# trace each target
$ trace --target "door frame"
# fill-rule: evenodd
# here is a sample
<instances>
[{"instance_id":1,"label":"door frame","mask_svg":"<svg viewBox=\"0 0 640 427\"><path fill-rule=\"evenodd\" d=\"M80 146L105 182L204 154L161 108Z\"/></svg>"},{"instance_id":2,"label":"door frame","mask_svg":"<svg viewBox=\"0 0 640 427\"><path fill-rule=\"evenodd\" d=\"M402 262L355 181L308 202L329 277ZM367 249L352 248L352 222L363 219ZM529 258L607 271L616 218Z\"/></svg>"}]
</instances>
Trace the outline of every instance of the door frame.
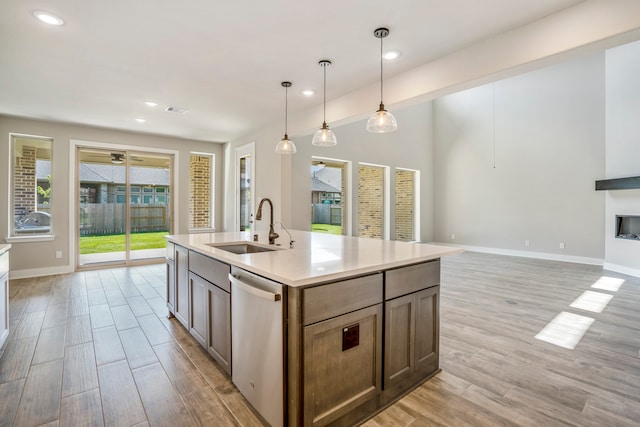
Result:
<instances>
[{"instance_id":1,"label":"door frame","mask_svg":"<svg viewBox=\"0 0 640 427\"><path fill-rule=\"evenodd\" d=\"M73 254L72 261L73 272L81 269L88 270L92 268L104 268L106 264L98 264L94 266L80 266L78 248L79 237L78 233L79 225L79 182L76 182L79 175L77 153L79 148L100 149L118 151L133 151L141 153L158 154L165 154L172 157L170 186L171 184L170 227L170 233L174 233L176 225L179 221L178 211L175 207L179 196L179 151L175 150L141 146L107 143L92 141L71 139L69 145L69 160L70 164L69 173L69 212L74 213L69 216L69 253ZM148 260L127 260L109 265L125 265L148 264Z\"/></svg>"},{"instance_id":2,"label":"door frame","mask_svg":"<svg viewBox=\"0 0 640 427\"><path fill-rule=\"evenodd\" d=\"M344 212L343 217L345 221L343 225L342 235L351 236L352 230L352 211L353 195L352 188L353 184L352 173L352 161L340 159L318 156L311 156L311 164L315 161L322 161L331 164L342 164L343 174L342 178L345 182L344 186L346 194L341 195L342 208Z\"/></svg>"},{"instance_id":3,"label":"door frame","mask_svg":"<svg viewBox=\"0 0 640 427\"><path fill-rule=\"evenodd\" d=\"M239 206L240 196L240 159L249 156L253 159L250 165L251 180L250 184L251 200L251 215L255 210L256 203L255 196L256 159L255 150L255 142L251 142L235 148L234 169L234 189L235 193L234 204L234 218L233 231L239 231L240 219L240 210ZM253 234L255 229L255 221L250 221L251 234Z\"/></svg>"}]
</instances>

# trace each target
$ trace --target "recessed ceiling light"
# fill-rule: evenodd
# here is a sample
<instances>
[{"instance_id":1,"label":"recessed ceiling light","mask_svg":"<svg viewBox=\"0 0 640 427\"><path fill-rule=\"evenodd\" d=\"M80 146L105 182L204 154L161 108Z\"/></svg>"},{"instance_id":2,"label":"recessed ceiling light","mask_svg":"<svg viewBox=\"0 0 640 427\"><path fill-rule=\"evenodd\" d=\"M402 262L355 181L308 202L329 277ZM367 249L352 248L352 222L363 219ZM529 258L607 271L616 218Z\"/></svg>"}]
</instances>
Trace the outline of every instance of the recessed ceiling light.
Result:
<instances>
[{"instance_id":1,"label":"recessed ceiling light","mask_svg":"<svg viewBox=\"0 0 640 427\"><path fill-rule=\"evenodd\" d=\"M396 59L400 56L400 52L397 50L392 50L388 51L383 54L383 58L386 60L392 60Z\"/></svg>"},{"instance_id":2,"label":"recessed ceiling light","mask_svg":"<svg viewBox=\"0 0 640 427\"><path fill-rule=\"evenodd\" d=\"M302 90L301 93L305 96L309 97L314 95L315 93L315 91L308 89L304 90Z\"/></svg>"},{"instance_id":3,"label":"recessed ceiling light","mask_svg":"<svg viewBox=\"0 0 640 427\"><path fill-rule=\"evenodd\" d=\"M143 118L136 118L135 120L140 123L143 123L147 121Z\"/></svg>"},{"instance_id":4,"label":"recessed ceiling light","mask_svg":"<svg viewBox=\"0 0 640 427\"><path fill-rule=\"evenodd\" d=\"M145 104L150 107L156 107L158 104L156 102L150 101L145 101Z\"/></svg>"},{"instance_id":5,"label":"recessed ceiling light","mask_svg":"<svg viewBox=\"0 0 640 427\"><path fill-rule=\"evenodd\" d=\"M51 25L59 26L64 24L64 20L56 15L43 11L37 10L33 12L33 16L42 22Z\"/></svg>"}]
</instances>

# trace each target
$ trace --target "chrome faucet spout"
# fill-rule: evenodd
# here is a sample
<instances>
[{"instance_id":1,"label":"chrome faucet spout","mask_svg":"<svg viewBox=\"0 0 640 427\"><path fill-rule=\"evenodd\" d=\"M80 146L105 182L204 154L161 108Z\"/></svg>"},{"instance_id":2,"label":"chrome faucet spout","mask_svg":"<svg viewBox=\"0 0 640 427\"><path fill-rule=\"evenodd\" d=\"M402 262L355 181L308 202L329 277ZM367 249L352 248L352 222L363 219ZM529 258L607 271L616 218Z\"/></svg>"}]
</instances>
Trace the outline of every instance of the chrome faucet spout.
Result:
<instances>
[{"instance_id":1,"label":"chrome faucet spout","mask_svg":"<svg viewBox=\"0 0 640 427\"><path fill-rule=\"evenodd\" d=\"M262 207L264 202L268 202L270 209L270 214L269 235L269 244L275 244L275 239L280 236L275 232L274 228L273 217L273 205L272 201L268 198L263 198L259 203L258 210L256 216L256 220L262 220Z\"/></svg>"}]
</instances>

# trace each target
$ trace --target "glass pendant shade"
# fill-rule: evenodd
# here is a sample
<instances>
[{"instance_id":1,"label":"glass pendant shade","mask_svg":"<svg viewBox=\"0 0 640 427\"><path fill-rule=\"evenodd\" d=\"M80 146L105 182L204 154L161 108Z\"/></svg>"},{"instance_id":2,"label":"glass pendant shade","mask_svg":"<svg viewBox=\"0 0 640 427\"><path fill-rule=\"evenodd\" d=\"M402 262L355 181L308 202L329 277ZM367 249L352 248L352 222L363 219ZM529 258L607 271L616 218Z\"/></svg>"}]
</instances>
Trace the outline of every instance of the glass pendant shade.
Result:
<instances>
[{"instance_id":1,"label":"glass pendant shade","mask_svg":"<svg viewBox=\"0 0 640 427\"><path fill-rule=\"evenodd\" d=\"M334 146L337 144L337 140L335 134L330 130L325 122L323 122L322 128L315 132L312 141L312 145L319 146Z\"/></svg>"},{"instance_id":2,"label":"glass pendant shade","mask_svg":"<svg viewBox=\"0 0 640 427\"><path fill-rule=\"evenodd\" d=\"M287 132L288 116L288 93L287 89L292 86L292 82L285 82L287 81L281 83L281 86L285 88L285 131L283 139L280 140L275 149L276 153L285 155L292 154L296 153L296 147L293 141L289 140Z\"/></svg>"},{"instance_id":3,"label":"glass pendant shade","mask_svg":"<svg viewBox=\"0 0 640 427\"><path fill-rule=\"evenodd\" d=\"M395 117L391 113L384 109L384 105L380 104L380 109L372 114L367 121L366 130L373 133L384 133L391 132L397 130L397 123Z\"/></svg>"},{"instance_id":4,"label":"glass pendant shade","mask_svg":"<svg viewBox=\"0 0 640 427\"><path fill-rule=\"evenodd\" d=\"M331 65L331 61L324 59L326 60L322 60L318 63L323 69L324 80L323 89L323 122L322 126L314 135L312 139L312 145L325 147L337 145L337 140L335 135L328 127L326 120L326 69Z\"/></svg>"},{"instance_id":5,"label":"glass pendant shade","mask_svg":"<svg viewBox=\"0 0 640 427\"><path fill-rule=\"evenodd\" d=\"M276 147L275 152L279 154L293 154L297 152L296 147L293 141L289 140L289 139L287 134L285 134L282 140L280 140Z\"/></svg>"},{"instance_id":6,"label":"glass pendant shade","mask_svg":"<svg viewBox=\"0 0 640 427\"><path fill-rule=\"evenodd\" d=\"M389 32L388 28L379 28L374 31L374 36L380 39L380 102L379 109L370 116L367 122L366 130L373 133L387 133L397 130L397 123L394 116L384 108L383 97L383 39L388 36Z\"/></svg>"}]
</instances>

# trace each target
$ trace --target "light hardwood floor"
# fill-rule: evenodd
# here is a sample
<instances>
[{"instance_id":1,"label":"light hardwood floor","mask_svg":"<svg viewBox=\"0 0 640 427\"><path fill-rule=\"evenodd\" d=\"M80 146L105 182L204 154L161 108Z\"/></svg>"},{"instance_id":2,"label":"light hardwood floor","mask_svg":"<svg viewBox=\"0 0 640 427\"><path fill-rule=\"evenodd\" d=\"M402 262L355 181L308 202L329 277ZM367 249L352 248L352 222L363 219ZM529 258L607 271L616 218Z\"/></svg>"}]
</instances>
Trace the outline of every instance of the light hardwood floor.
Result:
<instances>
[{"instance_id":1,"label":"light hardwood floor","mask_svg":"<svg viewBox=\"0 0 640 427\"><path fill-rule=\"evenodd\" d=\"M609 272L593 266L473 253L467 253L443 259L441 295L441 372L388 409L366 422L365 426L543 426L564 425L587 426L638 426L640 411L640 279ZM164 299L165 273L164 265L118 268L31 279L10 281L11 333L7 345L0 352L0 426L100 426L192 426L263 425L227 377L175 319L167 320ZM556 317L561 325L548 337L567 347L580 336L574 330L583 324L589 326L574 348L566 348L535 338Z\"/></svg>"}]
</instances>

